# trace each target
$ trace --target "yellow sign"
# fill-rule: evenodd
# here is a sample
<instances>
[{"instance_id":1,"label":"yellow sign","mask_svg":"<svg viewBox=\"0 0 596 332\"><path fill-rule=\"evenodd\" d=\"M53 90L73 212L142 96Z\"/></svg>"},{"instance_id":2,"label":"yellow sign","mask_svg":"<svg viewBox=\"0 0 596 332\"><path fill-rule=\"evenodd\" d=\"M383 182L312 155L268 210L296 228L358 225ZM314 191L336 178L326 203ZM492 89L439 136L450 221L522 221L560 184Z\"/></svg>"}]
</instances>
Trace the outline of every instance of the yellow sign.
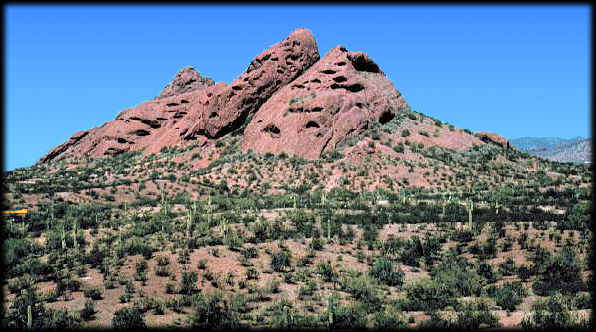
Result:
<instances>
[{"instance_id":1,"label":"yellow sign","mask_svg":"<svg viewBox=\"0 0 596 332\"><path fill-rule=\"evenodd\" d=\"M26 215L28 213L28 209L21 209L19 210L13 210L3 211L3 215Z\"/></svg>"}]
</instances>

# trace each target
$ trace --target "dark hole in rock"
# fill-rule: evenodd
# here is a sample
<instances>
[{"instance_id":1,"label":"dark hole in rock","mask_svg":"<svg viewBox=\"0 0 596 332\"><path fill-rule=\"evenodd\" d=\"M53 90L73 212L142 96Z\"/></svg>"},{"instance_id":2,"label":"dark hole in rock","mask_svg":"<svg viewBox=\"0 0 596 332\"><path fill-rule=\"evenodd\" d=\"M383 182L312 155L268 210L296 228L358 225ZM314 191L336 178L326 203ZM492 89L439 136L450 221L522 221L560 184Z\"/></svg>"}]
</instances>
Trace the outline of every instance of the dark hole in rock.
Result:
<instances>
[{"instance_id":1,"label":"dark hole in rock","mask_svg":"<svg viewBox=\"0 0 596 332\"><path fill-rule=\"evenodd\" d=\"M311 109L310 112L319 112L323 111L323 107L315 107Z\"/></svg>"},{"instance_id":2,"label":"dark hole in rock","mask_svg":"<svg viewBox=\"0 0 596 332\"><path fill-rule=\"evenodd\" d=\"M145 124L150 126L152 128L156 129L161 127L161 124L156 120L148 120L144 119L146 120L141 120L141 122Z\"/></svg>"},{"instance_id":3,"label":"dark hole in rock","mask_svg":"<svg viewBox=\"0 0 596 332\"><path fill-rule=\"evenodd\" d=\"M320 71L320 73L329 74L335 74L336 72L336 71L329 69L325 69L327 70Z\"/></svg>"},{"instance_id":4,"label":"dark hole in rock","mask_svg":"<svg viewBox=\"0 0 596 332\"><path fill-rule=\"evenodd\" d=\"M123 138L117 138L117 142L122 144L127 142L127 140Z\"/></svg>"},{"instance_id":5,"label":"dark hole in rock","mask_svg":"<svg viewBox=\"0 0 596 332\"><path fill-rule=\"evenodd\" d=\"M308 128L320 128L319 124L314 121L309 121L307 122L305 127Z\"/></svg>"},{"instance_id":6,"label":"dark hole in rock","mask_svg":"<svg viewBox=\"0 0 596 332\"><path fill-rule=\"evenodd\" d=\"M163 120L161 121L168 120L165 118L159 117L155 119L159 120Z\"/></svg>"},{"instance_id":7,"label":"dark hole in rock","mask_svg":"<svg viewBox=\"0 0 596 332\"><path fill-rule=\"evenodd\" d=\"M109 147L104 153L104 154L109 155L114 155L119 154L125 151L122 149L115 148L113 147Z\"/></svg>"},{"instance_id":8,"label":"dark hole in rock","mask_svg":"<svg viewBox=\"0 0 596 332\"><path fill-rule=\"evenodd\" d=\"M300 84L296 84L294 85L293 86L293 87L300 88L300 89L304 89L305 87L305 86Z\"/></svg>"},{"instance_id":9,"label":"dark hole in rock","mask_svg":"<svg viewBox=\"0 0 596 332\"><path fill-rule=\"evenodd\" d=\"M213 94L211 93L207 93L207 97L212 97Z\"/></svg>"},{"instance_id":10,"label":"dark hole in rock","mask_svg":"<svg viewBox=\"0 0 596 332\"><path fill-rule=\"evenodd\" d=\"M300 56L296 54L290 54L286 56L285 59L287 61L289 60L294 61L298 59L299 59Z\"/></svg>"},{"instance_id":11,"label":"dark hole in rock","mask_svg":"<svg viewBox=\"0 0 596 332\"><path fill-rule=\"evenodd\" d=\"M271 56L270 52L269 54L267 54L263 57L261 61L267 61Z\"/></svg>"},{"instance_id":12,"label":"dark hole in rock","mask_svg":"<svg viewBox=\"0 0 596 332\"><path fill-rule=\"evenodd\" d=\"M339 77L334 77L333 79L334 81L339 83L347 81L347 78L343 76L337 76Z\"/></svg>"},{"instance_id":13,"label":"dark hole in rock","mask_svg":"<svg viewBox=\"0 0 596 332\"><path fill-rule=\"evenodd\" d=\"M279 69L277 69L277 73L283 74L285 72L283 70Z\"/></svg>"},{"instance_id":14,"label":"dark hole in rock","mask_svg":"<svg viewBox=\"0 0 596 332\"><path fill-rule=\"evenodd\" d=\"M297 40L294 40L293 42L293 46L299 46L300 44L301 43Z\"/></svg>"},{"instance_id":15,"label":"dark hole in rock","mask_svg":"<svg viewBox=\"0 0 596 332\"><path fill-rule=\"evenodd\" d=\"M232 86L233 91L234 90L238 90L236 91L241 90L242 90L242 87L237 85L238 86Z\"/></svg>"},{"instance_id":16,"label":"dark hole in rock","mask_svg":"<svg viewBox=\"0 0 596 332\"><path fill-rule=\"evenodd\" d=\"M314 78L316 79L311 80L311 82L316 83L321 83L321 82L318 78Z\"/></svg>"},{"instance_id":17,"label":"dark hole in rock","mask_svg":"<svg viewBox=\"0 0 596 332\"><path fill-rule=\"evenodd\" d=\"M358 108L362 108L364 106L363 103L359 102L358 102L354 104L356 105L354 106L360 107Z\"/></svg>"},{"instance_id":18,"label":"dark hole in rock","mask_svg":"<svg viewBox=\"0 0 596 332\"><path fill-rule=\"evenodd\" d=\"M281 134L279 133L281 132L279 128L273 124L268 124L263 130L264 132L268 132L277 135Z\"/></svg>"},{"instance_id":19,"label":"dark hole in rock","mask_svg":"<svg viewBox=\"0 0 596 332\"><path fill-rule=\"evenodd\" d=\"M213 118L218 116L219 115L215 112L211 112L209 116L209 118Z\"/></svg>"},{"instance_id":20,"label":"dark hole in rock","mask_svg":"<svg viewBox=\"0 0 596 332\"><path fill-rule=\"evenodd\" d=\"M380 73L380 70L377 64L368 58L362 55L356 55L358 56L349 57L355 69L359 71L363 71L375 73Z\"/></svg>"},{"instance_id":21,"label":"dark hole in rock","mask_svg":"<svg viewBox=\"0 0 596 332\"><path fill-rule=\"evenodd\" d=\"M343 46L342 45L339 49L341 50L339 51L346 52L347 52L347 48Z\"/></svg>"},{"instance_id":22,"label":"dark hole in rock","mask_svg":"<svg viewBox=\"0 0 596 332\"><path fill-rule=\"evenodd\" d=\"M340 85L335 83L330 86L332 88L330 89L335 89L342 88L347 90L351 92L358 92L364 89L364 86L360 85L362 84L357 83L349 85Z\"/></svg>"},{"instance_id":23,"label":"dark hole in rock","mask_svg":"<svg viewBox=\"0 0 596 332\"><path fill-rule=\"evenodd\" d=\"M189 101L184 99L183 98L180 102L181 104L185 104L190 102Z\"/></svg>"},{"instance_id":24,"label":"dark hole in rock","mask_svg":"<svg viewBox=\"0 0 596 332\"><path fill-rule=\"evenodd\" d=\"M246 77L242 80L244 81L248 81L249 79L249 77Z\"/></svg>"},{"instance_id":25,"label":"dark hole in rock","mask_svg":"<svg viewBox=\"0 0 596 332\"><path fill-rule=\"evenodd\" d=\"M180 105L179 104L174 102L173 103L169 103L165 106L171 107Z\"/></svg>"},{"instance_id":26,"label":"dark hole in rock","mask_svg":"<svg viewBox=\"0 0 596 332\"><path fill-rule=\"evenodd\" d=\"M380 123L383 124L387 123L394 119L395 118L395 114L394 113L387 110L388 111L383 112L379 120Z\"/></svg>"},{"instance_id":27,"label":"dark hole in rock","mask_svg":"<svg viewBox=\"0 0 596 332\"><path fill-rule=\"evenodd\" d=\"M135 134L138 136L146 136L150 134L151 133L146 130L140 129L135 132Z\"/></svg>"},{"instance_id":28,"label":"dark hole in rock","mask_svg":"<svg viewBox=\"0 0 596 332\"><path fill-rule=\"evenodd\" d=\"M338 62L334 64L338 66L342 66L346 65L346 62L342 61Z\"/></svg>"},{"instance_id":29,"label":"dark hole in rock","mask_svg":"<svg viewBox=\"0 0 596 332\"><path fill-rule=\"evenodd\" d=\"M275 57L271 58L271 61L277 61L280 59L278 57Z\"/></svg>"}]
</instances>

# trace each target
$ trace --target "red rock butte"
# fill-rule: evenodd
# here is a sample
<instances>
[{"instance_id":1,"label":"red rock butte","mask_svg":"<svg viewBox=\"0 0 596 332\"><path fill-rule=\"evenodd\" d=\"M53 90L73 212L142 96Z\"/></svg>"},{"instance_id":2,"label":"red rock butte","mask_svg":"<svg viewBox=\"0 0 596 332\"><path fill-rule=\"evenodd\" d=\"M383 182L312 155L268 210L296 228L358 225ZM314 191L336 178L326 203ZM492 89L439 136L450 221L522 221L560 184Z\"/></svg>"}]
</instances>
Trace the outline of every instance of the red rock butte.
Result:
<instances>
[{"instance_id":1,"label":"red rock butte","mask_svg":"<svg viewBox=\"0 0 596 332\"><path fill-rule=\"evenodd\" d=\"M242 149L262 153L284 153L314 160L333 150L337 145L371 127L374 123L391 121L400 111L409 109L409 105L373 60L364 53L348 51L344 46L337 46L321 59L315 39L309 30L301 28L291 33L288 37L257 55L242 75L228 85L223 82L216 83L210 78L204 77L192 67L183 68L156 98L120 112L115 119L95 128L75 133L69 140L54 148L40 159L41 163L73 157L103 157L142 149L143 154L158 153L165 147L178 146L183 148L192 145L202 148L216 140L231 133L242 133Z\"/></svg>"}]
</instances>

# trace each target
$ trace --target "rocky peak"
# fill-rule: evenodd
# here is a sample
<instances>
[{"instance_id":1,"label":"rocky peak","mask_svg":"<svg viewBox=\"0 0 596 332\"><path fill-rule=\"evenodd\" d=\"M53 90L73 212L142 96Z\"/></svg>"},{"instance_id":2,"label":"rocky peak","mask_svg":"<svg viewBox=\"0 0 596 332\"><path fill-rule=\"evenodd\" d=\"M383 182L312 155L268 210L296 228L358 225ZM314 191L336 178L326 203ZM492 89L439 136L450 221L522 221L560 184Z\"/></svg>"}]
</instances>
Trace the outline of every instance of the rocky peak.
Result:
<instances>
[{"instance_id":1,"label":"rocky peak","mask_svg":"<svg viewBox=\"0 0 596 332\"><path fill-rule=\"evenodd\" d=\"M206 77L202 77L200 73L197 70L190 66L189 66L179 71L171 83L167 85L164 89L155 99L160 99L173 96L200 89L206 87L215 85L215 82L210 78Z\"/></svg>"},{"instance_id":2,"label":"rocky peak","mask_svg":"<svg viewBox=\"0 0 596 332\"><path fill-rule=\"evenodd\" d=\"M386 123L395 117L398 111L409 108L408 104L375 63L365 53L349 51L341 45L334 48L322 59L317 62L304 73L274 94L258 111L244 132L243 149L263 153L285 153L311 159L319 158L323 154L329 152L346 139L357 135L376 122Z\"/></svg>"}]
</instances>

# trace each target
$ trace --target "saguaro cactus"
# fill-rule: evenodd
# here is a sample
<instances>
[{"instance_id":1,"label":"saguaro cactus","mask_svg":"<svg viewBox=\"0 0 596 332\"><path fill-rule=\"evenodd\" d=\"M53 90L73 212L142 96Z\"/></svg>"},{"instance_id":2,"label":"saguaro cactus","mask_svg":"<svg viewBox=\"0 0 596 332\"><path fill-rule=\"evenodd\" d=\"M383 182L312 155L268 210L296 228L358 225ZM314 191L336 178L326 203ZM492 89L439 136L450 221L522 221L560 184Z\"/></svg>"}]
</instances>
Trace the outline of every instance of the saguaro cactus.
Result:
<instances>
[{"instance_id":1,"label":"saguaro cactus","mask_svg":"<svg viewBox=\"0 0 596 332\"><path fill-rule=\"evenodd\" d=\"M32 313L32 309L31 305L28 305L27 308L27 327L28 329L32 329L33 325Z\"/></svg>"},{"instance_id":2,"label":"saguaro cactus","mask_svg":"<svg viewBox=\"0 0 596 332\"><path fill-rule=\"evenodd\" d=\"M473 201L471 200L469 200L467 205L468 215L468 225L471 230L473 226Z\"/></svg>"},{"instance_id":3,"label":"saguaro cactus","mask_svg":"<svg viewBox=\"0 0 596 332\"><path fill-rule=\"evenodd\" d=\"M77 224L76 221L73 225L73 242L76 253L78 253L79 245L79 244L77 240Z\"/></svg>"},{"instance_id":4,"label":"saguaro cactus","mask_svg":"<svg viewBox=\"0 0 596 332\"><path fill-rule=\"evenodd\" d=\"M187 213L186 232L187 241L190 241L191 232L192 224L193 212L193 208L191 207L189 207Z\"/></svg>"},{"instance_id":5,"label":"saguaro cactus","mask_svg":"<svg viewBox=\"0 0 596 332\"><path fill-rule=\"evenodd\" d=\"M66 250L66 237L65 226L63 222L62 227L62 235L61 242L62 250Z\"/></svg>"},{"instance_id":6,"label":"saguaro cactus","mask_svg":"<svg viewBox=\"0 0 596 332\"><path fill-rule=\"evenodd\" d=\"M334 305L332 295L331 297L331 293L328 297L328 324L330 328L333 326L334 322Z\"/></svg>"}]
</instances>

